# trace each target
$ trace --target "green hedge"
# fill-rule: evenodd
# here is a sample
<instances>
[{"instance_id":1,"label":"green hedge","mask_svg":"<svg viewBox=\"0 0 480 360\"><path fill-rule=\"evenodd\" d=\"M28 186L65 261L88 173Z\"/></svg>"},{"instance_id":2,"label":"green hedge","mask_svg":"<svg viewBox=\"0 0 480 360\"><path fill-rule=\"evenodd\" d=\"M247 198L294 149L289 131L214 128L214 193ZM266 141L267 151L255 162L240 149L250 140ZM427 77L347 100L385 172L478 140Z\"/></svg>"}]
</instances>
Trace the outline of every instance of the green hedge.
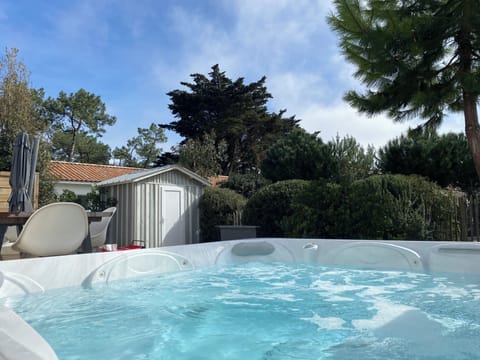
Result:
<instances>
[{"instance_id":1,"label":"green hedge","mask_svg":"<svg viewBox=\"0 0 480 360\"><path fill-rule=\"evenodd\" d=\"M271 182L263 177L262 175L254 173L249 173L245 174L236 174L230 175L227 181L220 184L220 188L227 188L233 190L238 193L248 198L249 198L255 193L263 187L270 184Z\"/></svg>"},{"instance_id":2,"label":"green hedge","mask_svg":"<svg viewBox=\"0 0 480 360\"><path fill-rule=\"evenodd\" d=\"M245 207L243 214L243 223L246 225L254 225L259 226L257 233L260 236L281 237L286 236L284 222L293 214L294 210L293 206L296 196L304 191L305 187L308 185L308 181L302 180L285 180L267 186L262 188L249 199Z\"/></svg>"},{"instance_id":3,"label":"green hedge","mask_svg":"<svg viewBox=\"0 0 480 360\"><path fill-rule=\"evenodd\" d=\"M240 220L241 214L246 203L246 199L241 195L230 189L216 188L206 188L199 202L201 242L207 242L220 240L218 228L215 227L218 225L234 225Z\"/></svg>"},{"instance_id":4,"label":"green hedge","mask_svg":"<svg viewBox=\"0 0 480 360\"><path fill-rule=\"evenodd\" d=\"M397 175L379 175L363 179L346 186L322 182L311 182L304 192L298 196L293 206L295 211L284 223L291 236L304 237L403 240L449 240L453 233L460 231L456 222L457 207L452 193L420 177Z\"/></svg>"},{"instance_id":5,"label":"green hedge","mask_svg":"<svg viewBox=\"0 0 480 360\"><path fill-rule=\"evenodd\" d=\"M377 175L348 184L331 183L324 180L315 181L295 180L280 181L262 188L249 199L243 210L243 225L259 225L258 236L281 237L345 238L358 239L415 240L449 240L459 238L460 228L457 219L458 210L454 194L418 176L390 175ZM208 189L201 201L201 219L202 239L207 240L218 240L218 231L214 225L233 224L233 214L240 212L246 200L232 191L225 189Z\"/></svg>"},{"instance_id":6,"label":"green hedge","mask_svg":"<svg viewBox=\"0 0 480 360\"><path fill-rule=\"evenodd\" d=\"M355 182L350 189L349 198L350 238L406 240L410 239L419 240L443 240L445 236L445 230L455 224L449 224L450 219L455 218L456 207L453 196L435 184L417 176L391 175L382 175Z\"/></svg>"},{"instance_id":7,"label":"green hedge","mask_svg":"<svg viewBox=\"0 0 480 360\"><path fill-rule=\"evenodd\" d=\"M345 188L341 184L327 182L326 180L310 181L301 193L297 195L292 206L294 210L292 214L282 222L283 230L286 235L291 237L318 238L342 238L346 236L345 219L347 213L345 203L346 199Z\"/></svg>"}]
</instances>

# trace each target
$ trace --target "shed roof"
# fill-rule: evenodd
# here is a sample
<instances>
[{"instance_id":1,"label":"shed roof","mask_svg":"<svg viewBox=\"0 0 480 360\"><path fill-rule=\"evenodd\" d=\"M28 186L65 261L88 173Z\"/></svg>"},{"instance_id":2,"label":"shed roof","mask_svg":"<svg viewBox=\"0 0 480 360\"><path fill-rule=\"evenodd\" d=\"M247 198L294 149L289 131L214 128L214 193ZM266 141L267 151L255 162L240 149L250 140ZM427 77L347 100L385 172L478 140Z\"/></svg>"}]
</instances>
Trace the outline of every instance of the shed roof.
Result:
<instances>
[{"instance_id":1,"label":"shed roof","mask_svg":"<svg viewBox=\"0 0 480 360\"><path fill-rule=\"evenodd\" d=\"M185 168L181 166L175 165L168 165L166 166L149 169L138 172L122 175L114 178L108 179L97 184L97 186L103 186L116 185L139 182L149 178L155 176L171 171L175 170L180 172L193 179L206 186L210 186L211 184L208 180L200 176L192 171Z\"/></svg>"},{"instance_id":2,"label":"shed roof","mask_svg":"<svg viewBox=\"0 0 480 360\"><path fill-rule=\"evenodd\" d=\"M95 183L103 181L123 175L144 170L143 168L126 167L107 165L90 164L86 163L80 163L61 161L51 161L48 172L59 181L70 181L91 183Z\"/></svg>"}]
</instances>

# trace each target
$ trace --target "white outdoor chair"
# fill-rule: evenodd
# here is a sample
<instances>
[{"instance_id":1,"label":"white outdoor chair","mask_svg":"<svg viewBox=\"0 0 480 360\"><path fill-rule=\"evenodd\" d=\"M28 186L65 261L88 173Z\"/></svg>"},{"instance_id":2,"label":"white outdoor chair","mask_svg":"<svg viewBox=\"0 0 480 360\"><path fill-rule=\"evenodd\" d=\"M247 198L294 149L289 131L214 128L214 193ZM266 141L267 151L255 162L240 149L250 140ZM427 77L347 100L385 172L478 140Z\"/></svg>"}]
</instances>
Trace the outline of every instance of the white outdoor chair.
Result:
<instances>
[{"instance_id":1,"label":"white outdoor chair","mask_svg":"<svg viewBox=\"0 0 480 360\"><path fill-rule=\"evenodd\" d=\"M92 249L97 249L101 246L105 244L107 234L108 226L116 211L116 207L111 207L102 211L106 212L112 212L111 216L103 217L101 221L97 222L92 222L90 225L90 233L91 243Z\"/></svg>"},{"instance_id":2,"label":"white outdoor chair","mask_svg":"<svg viewBox=\"0 0 480 360\"><path fill-rule=\"evenodd\" d=\"M16 242L12 245L12 249L18 251L23 254L29 254L35 256L41 256L64 255L74 253L80 246L88 233L88 219L85 209L79 204L67 202L60 202L47 205L39 209L32 214L25 224Z\"/></svg>"},{"instance_id":3,"label":"white outdoor chair","mask_svg":"<svg viewBox=\"0 0 480 360\"><path fill-rule=\"evenodd\" d=\"M12 246L16 241L18 237L17 234L17 226L8 226L6 231L4 235L2 246L0 253L1 256L8 257L17 257L19 256L19 252L12 249Z\"/></svg>"},{"instance_id":4,"label":"white outdoor chair","mask_svg":"<svg viewBox=\"0 0 480 360\"><path fill-rule=\"evenodd\" d=\"M12 243L16 241L18 237L17 228L17 226L8 226L6 232L5 231L3 242L12 242Z\"/></svg>"}]
</instances>

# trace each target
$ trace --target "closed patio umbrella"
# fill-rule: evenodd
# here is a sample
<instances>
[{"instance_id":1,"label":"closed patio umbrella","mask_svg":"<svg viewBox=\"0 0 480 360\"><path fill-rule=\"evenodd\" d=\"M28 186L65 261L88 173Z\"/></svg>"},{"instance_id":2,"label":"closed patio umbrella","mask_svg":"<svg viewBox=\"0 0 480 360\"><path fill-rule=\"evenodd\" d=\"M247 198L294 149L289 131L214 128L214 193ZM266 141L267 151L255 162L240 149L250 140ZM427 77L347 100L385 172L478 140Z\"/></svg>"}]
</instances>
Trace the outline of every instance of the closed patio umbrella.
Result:
<instances>
[{"instance_id":1,"label":"closed patio umbrella","mask_svg":"<svg viewBox=\"0 0 480 360\"><path fill-rule=\"evenodd\" d=\"M9 182L11 187L11 193L9 199L8 199L10 211L33 211L32 201L29 193L28 192L31 173L32 157L31 149L28 138L28 134L24 133L19 133L14 144L12 164Z\"/></svg>"},{"instance_id":2,"label":"closed patio umbrella","mask_svg":"<svg viewBox=\"0 0 480 360\"><path fill-rule=\"evenodd\" d=\"M30 174L32 163L32 155L27 134L22 132L17 137L13 146L13 155L9 181L11 189L11 193L8 200L9 204L9 210L14 212L23 211L33 211L33 208L31 198L29 194L29 184L31 173ZM4 225L0 225L0 248L1 250L4 235L8 226Z\"/></svg>"}]
</instances>

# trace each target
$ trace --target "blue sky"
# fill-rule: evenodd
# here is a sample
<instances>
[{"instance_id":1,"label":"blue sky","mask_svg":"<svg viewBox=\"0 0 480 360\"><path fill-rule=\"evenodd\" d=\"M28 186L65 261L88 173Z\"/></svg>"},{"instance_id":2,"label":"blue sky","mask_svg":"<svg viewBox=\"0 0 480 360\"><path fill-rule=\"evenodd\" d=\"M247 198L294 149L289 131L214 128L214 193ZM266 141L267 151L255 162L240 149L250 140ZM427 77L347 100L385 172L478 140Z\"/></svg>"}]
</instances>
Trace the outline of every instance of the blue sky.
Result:
<instances>
[{"instance_id":1,"label":"blue sky","mask_svg":"<svg viewBox=\"0 0 480 360\"><path fill-rule=\"evenodd\" d=\"M36 88L43 87L48 96L56 97L60 91L75 92L81 88L100 96L106 104L109 114L117 116L117 122L101 140L113 147L125 145L128 139L136 135L136 127L147 127L152 123L167 123L175 119L168 109L169 99L166 92L181 88L180 81L190 82L192 73L208 74L212 65L217 64L232 80L243 76L246 82L256 81L265 75L267 79L266 85L273 98L269 103L270 110L287 109L286 115L294 115L303 121L299 124L309 132L319 131L323 140L327 141L338 135L351 135L364 145L382 146L389 140L398 136L415 123L395 124L385 116L370 118L360 115L341 99L346 90L360 87L352 75L354 69L340 54L336 37L329 28L325 19L332 9L331 0L96 0L45 1L25 0L0 0L0 39L3 49L16 47L20 50L19 56L31 73L31 85ZM441 131L463 132L463 117L449 116ZM168 132L168 142L162 146L165 151L181 139L174 133Z\"/></svg>"}]
</instances>

